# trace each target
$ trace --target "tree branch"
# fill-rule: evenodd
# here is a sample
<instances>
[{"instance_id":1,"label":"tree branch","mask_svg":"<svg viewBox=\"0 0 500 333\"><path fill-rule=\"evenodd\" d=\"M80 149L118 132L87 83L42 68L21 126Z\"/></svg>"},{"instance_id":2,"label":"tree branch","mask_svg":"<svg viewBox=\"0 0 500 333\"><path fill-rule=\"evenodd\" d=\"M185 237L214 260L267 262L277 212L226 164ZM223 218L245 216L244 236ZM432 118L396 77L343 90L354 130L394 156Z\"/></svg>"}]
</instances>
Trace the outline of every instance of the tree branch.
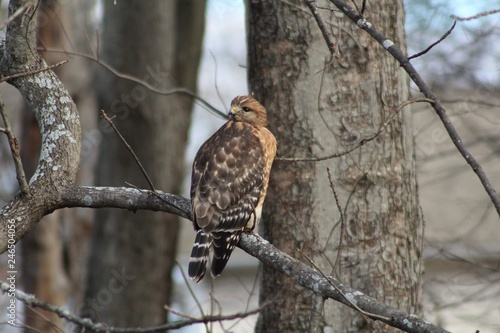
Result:
<instances>
[{"instance_id":1,"label":"tree branch","mask_svg":"<svg viewBox=\"0 0 500 333\"><path fill-rule=\"evenodd\" d=\"M306 3L314 17L321 32L327 44L329 50L333 59L339 59L340 56L337 45L331 38L327 29L327 25L319 14L318 9L315 3L315 0L307 0Z\"/></svg>"},{"instance_id":2,"label":"tree branch","mask_svg":"<svg viewBox=\"0 0 500 333\"><path fill-rule=\"evenodd\" d=\"M153 183L142 164L130 145L128 143L114 124L112 120L108 116L104 110L101 110L101 114L108 123L110 125L126 148L131 154L134 160L140 169L147 181L152 191L156 191Z\"/></svg>"},{"instance_id":3,"label":"tree branch","mask_svg":"<svg viewBox=\"0 0 500 333\"><path fill-rule=\"evenodd\" d=\"M83 207L88 208L115 208L126 209L134 211L139 210L143 210L160 211L174 214L187 219L191 220L191 210L190 201L184 197L159 191L144 190L128 187L99 187L81 186L79 187L70 187L65 189L61 194L61 200L58 204L57 208Z\"/></svg>"},{"instance_id":4,"label":"tree branch","mask_svg":"<svg viewBox=\"0 0 500 333\"><path fill-rule=\"evenodd\" d=\"M313 291L321 296L335 300L353 308L352 303L367 313L374 314L378 316L389 318L389 320L380 320L391 326L398 328L406 332L420 333L424 332L431 333L442 333L447 331L424 320L413 314L408 314L400 310L393 308L370 297L357 290L347 287L332 277L325 278L315 269L293 258L277 249L267 241L255 234L244 233L238 246L251 255L257 258L268 266L273 268L292 278L302 286ZM345 300L344 295L350 300Z\"/></svg>"},{"instance_id":5,"label":"tree branch","mask_svg":"<svg viewBox=\"0 0 500 333\"><path fill-rule=\"evenodd\" d=\"M453 24L451 27L442 37L422 51L417 53L413 55L408 57L408 60L414 59L429 52L432 48L440 43L449 36L455 27L456 26L456 22L455 20Z\"/></svg>"},{"instance_id":6,"label":"tree branch","mask_svg":"<svg viewBox=\"0 0 500 333\"><path fill-rule=\"evenodd\" d=\"M7 24L7 31L4 43L0 45L0 77L10 77L9 83L18 89L24 97L28 106L35 114L42 137L42 145L39 162L34 175L29 183L30 196L20 192L9 201L0 211L0 252L4 252L8 244L7 224L15 221L15 237L16 241L32 228L44 216L55 210L60 199L60 193L67 187L73 185L75 180L80 158L81 140L81 132L78 112L70 95L53 71L49 69L36 51L36 17L34 13L36 2L27 0L11 0L9 6L9 17L13 17L19 12L20 8L28 8Z\"/></svg>"},{"instance_id":7,"label":"tree branch","mask_svg":"<svg viewBox=\"0 0 500 333\"><path fill-rule=\"evenodd\" d=\"M29 294L17 289L13 292L7 282L0 281L0 288L3 293L7 293L14 292L16 298L28 306L40 308L55 313L60 317L79 326L90 330L94 332L121 333L145 333L162 332L169 330L177 329L195 324L231 320L239 318L244 318L256 314L261 311L262 307L247 312L216 316L204 316L200 318L191 318L187 320L183 320L155 326L147 327L126 328L110 327L100 323L96 323L89 319L80 317L67 310L47 303L40 300Z\"/></svg>"},{"instance_id":8,"label":"tree branch","mask_svg":"<svg viewBox=\"0 0 500 333\"><path fill-rule=\"evenodd\" d=\"M0 30L2 30L10 23L20 15L23 14L26 9L33 4L27 3L22 6L18 8L15 12L11 14L5 22L0 25Z\"/></svg>"},{"instance_id":9,"label":"tree branch","mask_svg":"<svg viewBox=\"0 0 500 333\"><path fill-rule=\"evenodd\" d=\"M411 104L420 102L424 102L432 104L436 101L424 98L420 98L406 101L400 104L397 108L393 113L389 115L388 120L383 124L380 127L375 134L367 138L363 138L358 144L344 151L320 157L276 157L275 160L280 161L305 162L312 161L316 162L340 157L348 154L360 148L367 143L377 138L395 117L402 109Z\"/></svg>"},{"instance_id":10,"label":"tree branch","mask_svg":"<svg viewBox=\"0 0 500 333\"><path fill-rule=\"evenodd\" d=\"M500 216L500 199L496 194L495 190L481 166L468 150L462 140L449 118L445 109L439 101L437 97L415 69L408 59L403 53L395 44L376 29L353 9L342 0L329 0L339 9L360 28L364 30L374 39L383 46L385 50L391 54L401 65L426 98L433 100L432 106L440 118L453 143L457 149L476 174L490 198L499 216Z\"/></svg>"},{"instance_id":11,"label":"tree branch","mask_svg":"<svg viewBox=\"0 0 500 333\"><path fill-rule=\"evenodd\" d=\"M331 298L355 309L360 309L366 313L373 314L377 319L384 318L390 319L381 321L407 332L446 332L446 331L417 317L386 305L358 291L345 286L333 278L324 276L315 269L293 258L287 254L279 250L256 234L244 233L238 246L267 265L294 279L302 286L313 291L324 298ZM60 201L55 209L70 207L77 207L100 208L109 207L136 210L142 209L156 211L161 211L175 214L191 220L191 210L190 201L183 197L158 191L155 192L124 187L68 187L61 194ZM125 330L111 330L105 329L110 332L130 332ZM168 329L163 325L161 329Z\"/></svg>"},{"instance_id":12,"label":"tree branch","mask_svg":"<svg viewBox=\"0 0 500 333\"><path fill-rule=\"evenodd\" d=\"M151 92L161 95L167 95L178 94L185 95L192 98L204 108L215 115L224 119L227 119L227 115L216 108L207 101L194 93L188 89L184 88L163 89L155 87L147 82L136 77L119 71L109 64L95 56L77 52L73 52L65 50L42 47L38 49L48 52L58 53L76 56L93 61L101 66L116 76L136 83L144 87Z\"/></svg>"},{"instance_id":13,"label":"tree branch","mask_svg":"<svg viewBox=\"0 0 500 333\"><path fill-rule=\"evenodd\" d=\"M482 12L470 17L461 17L454 15L450 15L450 19L451 18L458 21L468 21L480 18L486 16L498 13L500 13L500 9L497 9L493 10Z\"/></svg>"},{"instance_id":14,"label":"tree branch","mask_svg":"<svg viewBox=\"0 0 500 333\"><path fill-rule=\"evenodd\" d=\"M31 76L38 73L58 67L68 62L66 59L55 64L48 66L25 72L18 73L10 75L11 76L0 77L0 83L7 81L5 82L11 81L14 79L25 76Z\"/></svg>"}]
</instances>

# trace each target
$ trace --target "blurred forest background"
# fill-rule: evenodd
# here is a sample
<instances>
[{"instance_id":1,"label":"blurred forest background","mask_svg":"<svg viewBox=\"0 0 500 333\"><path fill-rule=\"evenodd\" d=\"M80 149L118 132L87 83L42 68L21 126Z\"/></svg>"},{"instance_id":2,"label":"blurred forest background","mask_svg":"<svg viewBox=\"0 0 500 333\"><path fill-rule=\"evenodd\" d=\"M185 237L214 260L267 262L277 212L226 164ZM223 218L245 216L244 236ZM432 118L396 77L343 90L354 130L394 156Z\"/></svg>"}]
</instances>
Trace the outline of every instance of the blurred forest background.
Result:
<instances>
[{"instance_id":1,"label":"blurred forest background","mask_svg":"<svg viewBox=\"0 0 500 333\"><path fill-rule=\"evenodd\" d=\"M128 155L107 157L107 170L97 164L102 146L120 144L109 131L104 131L98 112L105 102L107 90L123 91L122 105L147 98L143 87L104 69L97 54L104 55L105 63L122 74L132 75L152 85L173 79L160 88L171 89L179 81L225 114L233 96L248 94L246 68L245 7L243 1L219 0L198 1L197 10L183 17L146 13L153 30L163 31L157 20L170 20L179 25L186 24L192 16L203 17L204 35L189 34L187 24L182 30L184 35L168 37L176 43L167 46L162 36L144 38L140 45L141 52L119 53L117 46L136 48L138 39L132 39L134 29L140 26L131 16L128 26L108 26L104 33L103 16L114 1L45 1L40 9L40 51L49 65L68 58L69 63L57 68L57 72L74 97L82 118L82 160L78 182L84 185L105 185L113 177L141 187L148 187L135 166L116 174L112 162L134 165ZM498 217L488 197L465 161L459 156L434 111L427 105L415 103L412 107L420 200L426 226L424 245L424 316L451 331L471 332L481 326L481 332L500 332L500 231ZM498 188L500 176L500 22L498 14L458 23L450 36L426 54L413 61L416 68L438 93L463 139ZM18 244L22 269L20 288L52 304L65 305L77 312L94 311L85 304L98 296L85 293L86 283L92 283L87 262L94 256L129 255L103 248L91 250L95 209L57 210ZM178 193L187 197L191 163L198 148L225 120L195 102L192 114L182 119L181 111L171 131L163 128L162 117L136 118L131 126L154 122L159 124L151 138L162 132L189 131L189 137L177 132L176 139L164 138L141 157L146 160L166 146L179 141L175 152L149 164L150 174L156 174L155 184L166 192ZM257 260L237 249L222 276L214 281L206 278L201 285L189 284L208 313L211 307L220 307L224 313L254 309L258 304ZM408 54L419 52L440 38L454 24L449 15L468 16L500 7L500 1L405 0ZM172 293L171 307L189 314L198 314L198 308L180 271L186 267L194 235L191 223L184 221L163 234L170 234L174 248L161 247L164 256L177 249L177 259L157 271L145 271L165 258L157 255L153 261L144 260L144 275L173 275L173 285L151 286L146 303L157 295L160 309ZM28 175L32 174L38 160L38 132L36 123L16 90L4 83L0 88L9 116L22 145L23 159ZM3 137L0 141L0 206L11 197L17 186L7 141ZM25 308L23 313L29 326L44 332L56 332L68 325L52 314ZM184 96L163 96L147 93L150 105L144 108L147 114L167 103L181 110L190 109L192 101ZM140 242L149 239L160 246L167 243L164 238L133 231L145 216L139 216L128 231L122 231L116 242ZM213 331L253 332L256 316L215 325ZM134 275L130 275L130 284L124 286L124 292L112 295L126 303L145 295L145 290L133 290ZM166 163L174 163L183 177L162 175L159 169ZM99 272L95 279L109 280L117 272L107 271L105 262L92 268ZM127 228L119 221L99 224L104 234ZM131 134L129 142L138 146L149 146L148 137ZM167 218L167 214L151 213L151 223L160 223ZM178 331L187 332L205 332L205 326L200 324ZM158 59L148 57L147 50L162 47ZM186 41L199 41L199 51L186 47ZM24 331L2 324L0 332ZM130 67L130 63L151 67L145 70ZM6 19L6 1L2 5L2 22ZM177 183L161 183L164 178L176 178ZM183 55L172 56L177 50L185 50ZM208 293L213 294L218 304L214 305ZM127 33L113 35L113 28ZM0 264L6 264L6 256L1 255ZM419 92L412 88L412 95L418 98ZM2 294L0 303L8 300ZM37 331L26 327L25 332Z\"/></svg>"}]
</instances>

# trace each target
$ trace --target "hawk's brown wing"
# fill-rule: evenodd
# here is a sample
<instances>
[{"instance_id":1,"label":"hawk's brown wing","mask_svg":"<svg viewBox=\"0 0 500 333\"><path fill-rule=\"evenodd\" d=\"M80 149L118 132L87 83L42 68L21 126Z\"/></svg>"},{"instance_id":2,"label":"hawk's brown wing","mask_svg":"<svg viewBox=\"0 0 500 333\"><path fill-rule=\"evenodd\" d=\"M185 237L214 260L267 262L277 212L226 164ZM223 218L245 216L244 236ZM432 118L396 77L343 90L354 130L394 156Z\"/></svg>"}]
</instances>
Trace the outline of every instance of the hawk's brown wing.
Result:
<instances>
[{"instance_id":1,"label":"hawk's brown wing","mask_svg":"<svg viewBox=\"0 0 500 333\"><path fill-rule=\"evenodd\" d=\"M265 164L263 150L259 140L252 132L252 127L246 124L233 122L228 122L208 140L203 144L196 156L193 168L191 192L191 196L194 219L197 227L201 228L206 232L211 232L237 230L242 230L248 222L256 207L263 187L264 169Z\"/></svg>"},{"instance_id":2,"label":"hawk's brown wing","mask_svg":"<svg viewBox=\"0 0 500 333\"><path fill-rule=\"evenodd\" d=\"M263 149L259 140L253 133L251 125L231 121L226 124L202 145L195 158L192 175L191 194L192 207L195 227L198 231L191 257L189 267L190 275L197 282L204 276L209 246L213 245L214 253L211 272L213 277L219 275L224 268L232 252L239 241L241 232L251 219L256 219L255 209L257 205L263 189L265 160Z\"/></svg>"}]
</instances>

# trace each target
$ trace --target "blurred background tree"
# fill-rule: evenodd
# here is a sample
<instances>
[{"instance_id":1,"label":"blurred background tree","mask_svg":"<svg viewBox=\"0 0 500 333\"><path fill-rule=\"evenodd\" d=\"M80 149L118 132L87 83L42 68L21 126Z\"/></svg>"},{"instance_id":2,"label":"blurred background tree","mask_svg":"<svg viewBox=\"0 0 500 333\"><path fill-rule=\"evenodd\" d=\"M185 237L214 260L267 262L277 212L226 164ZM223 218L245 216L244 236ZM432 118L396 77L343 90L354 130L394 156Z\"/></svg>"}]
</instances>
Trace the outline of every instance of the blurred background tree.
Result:
<instances>
[{"instance_id":1,"label":"blurred background tree","mask_svg":"<svg viewBox=\"0 0 500 333\"><path fill-rule=\"evenodd\" d=\"M155 325L166 321L166 313L163 306L169 303L172 290L171 272L175 262L179 225L177 216L145 211L139 214L123 210L102 209L96 212L94 227L95 231L89 264L87 287L82 313L111 326L130 327ZM204 25L205 1L138 1L115 2L104 1L101 59L112 65L116 70L139 78L161 89L185 88L196 93L197 71L200 58ZM137 83L121 79L101 67L96 80L99 108L107 111L128 143L134 150L156 188L171 193L180 193L184 172L184 154L193 103L192 99L178 94L168 96L155 94ZM99 150L96 175L96 184L107 186L123 186L125 181L141 188L149 187L147 181L124 145L113 131L105 131ZM114 292L109 288L113 279L118 279L118 288L126 288L126 292ZM126 280L122 282L117 275Z\"/></svg>"}]
</instances>

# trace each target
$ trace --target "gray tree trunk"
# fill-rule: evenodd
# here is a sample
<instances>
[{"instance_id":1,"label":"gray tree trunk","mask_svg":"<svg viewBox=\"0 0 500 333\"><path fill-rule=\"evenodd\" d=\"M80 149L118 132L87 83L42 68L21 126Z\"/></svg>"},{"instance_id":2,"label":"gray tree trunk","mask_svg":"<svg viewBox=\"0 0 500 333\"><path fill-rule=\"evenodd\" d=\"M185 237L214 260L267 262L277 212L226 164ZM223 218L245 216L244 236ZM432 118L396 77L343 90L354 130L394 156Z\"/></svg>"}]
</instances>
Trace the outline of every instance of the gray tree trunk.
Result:
<instances>
[{"instance_id":1,"label":"gray tree trunk","mask_svg":"<svg viewBox=\"0 0 500 333\"><path fill-rule=\"evenodd\" d=\"M347 19L326 10L320 11L338 42L341 58L332 60L317 24L302 0L292 4L265 0L247 2L250 89L269 111L270 127L278 142L278 156L285 157L325 156L351 149L373 136L388 121L380 135L347 155L318 162L275 161L263 214L263 236L277 247L307 263L312 259L325 274L338 276L342 282L390 305L412 312L419 312L421 227L415 173L411 115L407 108L395 115L399 105L409 99L408 80L393 59L365 33ZM264 266L260 302L274 301L274 306L264 308L258 320L256 332L384 332L390 330L344 306L328 301L322 310L322 301L311 292L297 287L294 281ZM369 21L404 50L405 46L403 1L368 1L365 13ZM328 177L329 168L343 216L339 212ZM317 322L311 320L315 311L323 313ZM327 1L316 1L317 6L329 7ZM342 238L339 258L337 252Z\"/></svg>"},{"instance_id":2,"label":"gray tree trunk","mask_svg":"<svg viewBox=\"0 0 500 333\"><path fill-rule=\"evenodd\" d=\"M147 211L133 212L104 209L97 212L95 222L95 233L89 265L88 287L84 304L81 310L83 314L112 326L148 326L166 321L166 313L163 306L168 303L172 287L170 275L174 262L179 220L176 216ZM136 0L116 3L105 1L104 6L104 23L101 44L101 58L120 71L137 77L156 87L167 89L182 86L194 91L196 87L196 76L201 50L201 44L204 26L204 1L144 1ZM157 188L170 193L179 193L184 174L184 151L186 144L192 104L191 100L176 95L161 96L148 91L141 85L117 77L102 69L97 78L98 97L102 108L114 118L114 122L135 152ZM103 132L103 140L99 147L98 175L97 184L122 186L127 182L146 189L148 184L128 151L106 124L101 121L99 126Z\"/></svg>"}]
</instances>

